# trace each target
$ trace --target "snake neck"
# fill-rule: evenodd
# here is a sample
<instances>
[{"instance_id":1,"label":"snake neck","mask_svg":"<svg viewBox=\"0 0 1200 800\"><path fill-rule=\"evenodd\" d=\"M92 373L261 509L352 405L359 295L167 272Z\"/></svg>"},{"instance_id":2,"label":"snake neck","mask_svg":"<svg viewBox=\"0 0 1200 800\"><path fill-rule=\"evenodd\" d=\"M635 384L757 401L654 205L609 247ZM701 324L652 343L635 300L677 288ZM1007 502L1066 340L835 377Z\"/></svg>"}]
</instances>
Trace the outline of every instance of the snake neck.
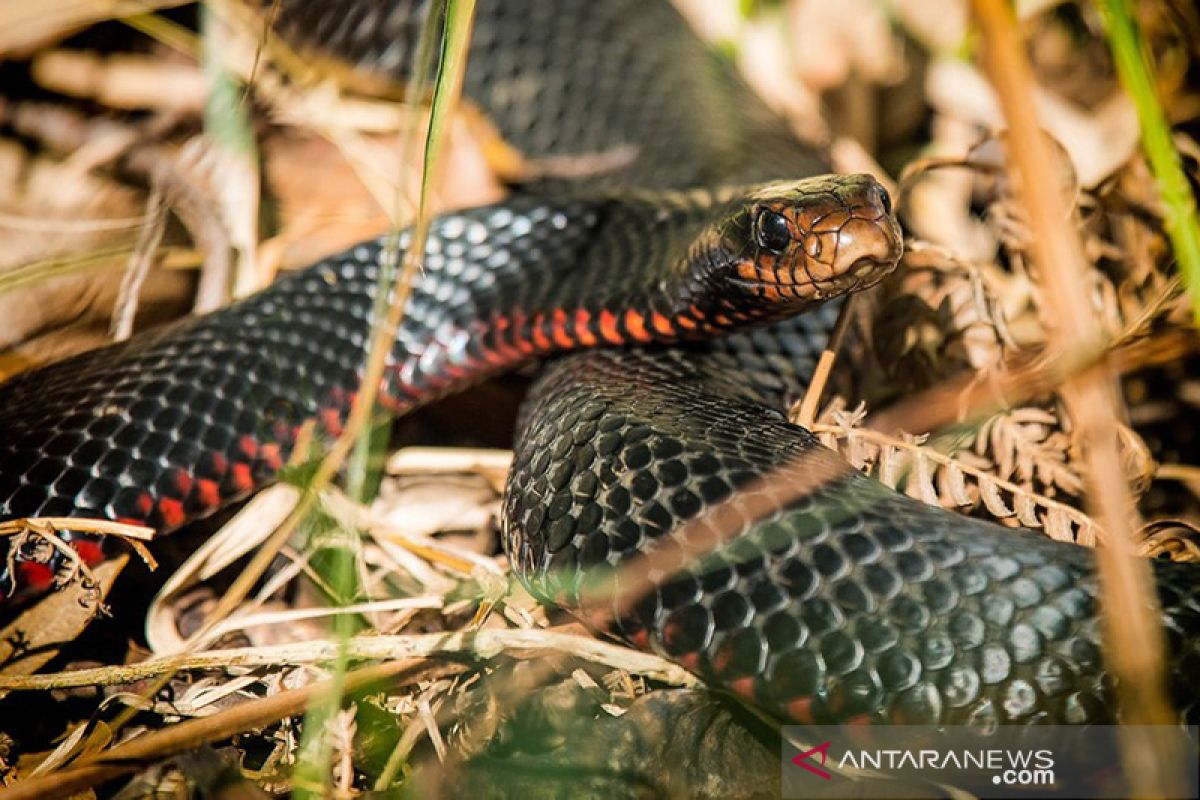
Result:
<instances>
[{"instance_id":1,"label":"snake neck","mask_svg":"<svg viewBox=\"0 0 1200 800\"><path fill-rule=\"evenodd\" d=\"M391 358L384 394L386 404L398 413L471 383L547 355L595 347L675 342L712 336L756 317L755 309L741 309L715 291L709 279L733 259L717 221L724 219L733 191L643 192L621 197L566 198L548 203L521 200L439 219L427 244L422 274L415 281Z\"/></svg>"},{"instance_id":2,"label":"snake neck","mask_svg":"<svg viewBox=\"0 0 1200 800\"><path fill-rule=\"evenodd\" d=\"M397 263L413 244L410 232L402 232L391 249L387 239L365 243L281 279L267 289L227 309L24 375L0 388L0 516L103 516L170 529L217 509L273 479L285 463L309 454L297 451L301 442L322 442L339 435L361 392L370 344L378 333L382 264ZM398 414L539 357L596 347L676 342L707 337L759 317L750 298L742 308L718 284L742 254L732 243L747 237L737 205L745 190L727 189L545 197L518 196L505 203L447 215L434 220L390 350L378 401ZM26 486L20 476L44 468L70 474L52 485ZM163 430L185 430L187 436L177 442Z\"/></svg>"}]
</instances>

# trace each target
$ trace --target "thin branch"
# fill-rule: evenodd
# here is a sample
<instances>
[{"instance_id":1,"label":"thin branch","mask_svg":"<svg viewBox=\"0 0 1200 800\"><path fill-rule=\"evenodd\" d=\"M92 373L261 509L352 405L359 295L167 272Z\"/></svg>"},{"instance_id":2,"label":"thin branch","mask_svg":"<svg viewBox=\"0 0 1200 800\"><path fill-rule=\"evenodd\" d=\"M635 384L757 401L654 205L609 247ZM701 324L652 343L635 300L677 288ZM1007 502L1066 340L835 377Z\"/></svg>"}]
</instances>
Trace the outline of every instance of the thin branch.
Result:
<instances>
[{"instance_id":1,"label":"thin branch","mask_svg":"<svg viewBox=\"0 0 1200 800\"><path fill-rule=\"evenodd\" d=\"M823 393L851 319L853 315L853 309L858 295L850 294L843 304L828 342L822 352L795 419L798 425L810 429L815 420Z\"/></svg>"},{"instance_id":2,"label":"thin branch","mask_svg":"<svg viewBox=\"0 0 1200 800\"><path fill-rule=\"evenodd\" d=\"M486 660L506 652L533 654L561 653L652 678L672 685L695 686L699 681L682 667L656 655L599 640L592 636L539 629L488 629L484 630L412 635L366 635L349 638L344 642L348 657L354 660L397 660L452 656ZM283 645L238 648L174 655L131 664L27 676L0 675L0 690L33 691L90 686L109 686L130 683L190 669L239 669L329 663L344 643L335 640L317 640Z\"/></svg>"}]
</instances>

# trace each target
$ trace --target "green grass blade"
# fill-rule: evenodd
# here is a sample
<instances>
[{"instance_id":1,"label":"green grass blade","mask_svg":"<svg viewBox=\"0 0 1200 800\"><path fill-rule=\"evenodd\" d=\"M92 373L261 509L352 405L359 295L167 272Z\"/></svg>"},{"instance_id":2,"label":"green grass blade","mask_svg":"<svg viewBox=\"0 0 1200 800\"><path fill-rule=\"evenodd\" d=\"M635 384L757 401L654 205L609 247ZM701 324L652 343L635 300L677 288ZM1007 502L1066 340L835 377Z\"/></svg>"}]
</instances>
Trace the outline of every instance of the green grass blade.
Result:
<instances>
[{"instance_id":1,"label":"green grass blade","mask_svg":"<svg viewBox=\"0 0 1200 800\"><path fill-rule=\"evenodd\" d=\"M474 16L475 0L447 0L443 45L440 53L437 80L433 94L418 206L418 224L427 219L428 204L435 165L439 162L442 149L446 139L447 127L450 122L450 112L457 101L458 90L465 68L471 25Z\"/></svg>"},{"instance_id":2,"label":"green grass blade","mask_svg":"<svg viewBox=\"0 0 1200 800\"><path fill-rule=\"evenodd\" d=\"M379 293L384 298L395 295L388 313L375 316L392 333L400 321L403 310L403 298L411 287L412 275L419 263L429 225L428 204L451 118L460 92L475 4L473 0L445 0L444 4L434 4L429 13L443 19L442 44L438 56L422 169L417 210L409 251L405 255L402 270L388 270L392 291ZM295 774L294 791L298 798L324 796L329 785L331 755L325 732L327 725L342 705L341 691L332 692L328 700L312 707L306 715L302 742ZM370 435L371 424L367 422L354 442L356 457L352 459L350 481L352 493L364 494L371 450ZM345 599L353 596L354 575L352 550L337 547L329 581ZM341 687L348 665L345 647L355 621L349 617L339 617L335 631L339 644L338 657L331 666L335 685ZM368 363L366 380L372 381L373 367L379 364ZM391 262L395 262L397 236L393 235ZM414 74L418 77L425 73L424 63L419 63ZM421 47L417 57L431 49Z\"/></svg>"},{"instance_id":3,"label":"green grass blade","mask_svg":"<svg viewBox=\"0 0 1200 800\"><path fill-rule=\"evenodd\" d=\"M1200 222L1197 218L1196 202L1183 169L1180 156L1174 145L1171 130L1157 95L1153 65L1146 51L1127 0L1101 0L1100 4L1114 61L1122 82L1132 98L1139 118L1143 148L1156 181L1165 210L1165 227L1172 244L1180 270L1192 300L1194 319L1200 324Z\"/></svg>"}]
</instances>

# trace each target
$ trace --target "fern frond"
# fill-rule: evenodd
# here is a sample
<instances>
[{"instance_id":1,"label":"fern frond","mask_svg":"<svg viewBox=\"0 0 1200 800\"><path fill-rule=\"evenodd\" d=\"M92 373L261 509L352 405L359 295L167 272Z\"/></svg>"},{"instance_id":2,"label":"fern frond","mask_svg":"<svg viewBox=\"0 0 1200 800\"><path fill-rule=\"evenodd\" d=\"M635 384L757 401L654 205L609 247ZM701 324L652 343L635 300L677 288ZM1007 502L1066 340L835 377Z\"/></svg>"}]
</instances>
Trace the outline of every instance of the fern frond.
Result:
<instances>
[{"instance_id":1,"label":"fern frond","mask_svg":"<svg viewBox=\"0 0 1200 800\"><path fill-rule=\"evenodd\" d=\"M942 453L927 444L927 436L893 436L860 426L865 415L861 406L853 411L833 410L812 426L812 431L827 446L840 453L857 468L895 489L924 502L946 508L969 508L981 503L992 516L1005 523L1041 529L1054 539L1092 545L1104 536L1102 530L1089 516L1077 509L998 476L988 469L968 462L963 458Z\"/></svg>"}]
</instances>

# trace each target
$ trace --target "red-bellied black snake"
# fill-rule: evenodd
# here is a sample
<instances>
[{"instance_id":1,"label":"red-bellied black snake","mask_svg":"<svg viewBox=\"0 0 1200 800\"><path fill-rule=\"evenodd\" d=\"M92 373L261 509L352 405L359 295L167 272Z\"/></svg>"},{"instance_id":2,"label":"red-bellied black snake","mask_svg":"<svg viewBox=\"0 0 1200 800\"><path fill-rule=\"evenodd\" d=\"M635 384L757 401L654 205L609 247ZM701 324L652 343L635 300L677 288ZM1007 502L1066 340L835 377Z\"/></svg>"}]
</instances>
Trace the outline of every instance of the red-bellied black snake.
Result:
<instances>
[{"instance_id":1,"label":"red-bellied black snake","mask_svg":"<svg viewBox=\"0 0 1200 800\"><path fill-rule=\"evenodd\" d=\"M437 218L391 357L381 402L398 414L517 364L550 359L527 402L505 503L503 537L515 571L540 592L570 603L588 574L610 571L698 528L689 524L717 509L729 541L657 583L613 624L628 641L656 649L784 720L932 723L1034 721L1080 723L1114 718L1113 699L1101 655L1094 560L1091 551L921 505L850 469L776 409L802 386L831 325L830 298L875 284L896 265L902 246L886 192L866 176L819 177L824 159L796 141L664 2L645 0L483 0L478 7L465 91L510 144L543 169L504 202ZM382 243L372 240L287 277L234 306L19 376L0 388L0 516L102 516L170 529L236 500L275 478L305 421L336 435L354 401L370 335ZM400 70L416 43L424 4L283 1L277 19L285 37L316 43L377 70ZM1194 566L1155 563L1174 699L1188 716L1197 711L1193 676L1200 673L1200 603ZM17 552L3 574L5 588L18 594L50 583L55 565ZM760 483L778 468L803 485L806 466L821 473L798 493ZM73 543L87 561L103 557L99 542L78 536ZM584 178L554 167L574 159L600 165Z\"/></svg>"}]
</instances>

